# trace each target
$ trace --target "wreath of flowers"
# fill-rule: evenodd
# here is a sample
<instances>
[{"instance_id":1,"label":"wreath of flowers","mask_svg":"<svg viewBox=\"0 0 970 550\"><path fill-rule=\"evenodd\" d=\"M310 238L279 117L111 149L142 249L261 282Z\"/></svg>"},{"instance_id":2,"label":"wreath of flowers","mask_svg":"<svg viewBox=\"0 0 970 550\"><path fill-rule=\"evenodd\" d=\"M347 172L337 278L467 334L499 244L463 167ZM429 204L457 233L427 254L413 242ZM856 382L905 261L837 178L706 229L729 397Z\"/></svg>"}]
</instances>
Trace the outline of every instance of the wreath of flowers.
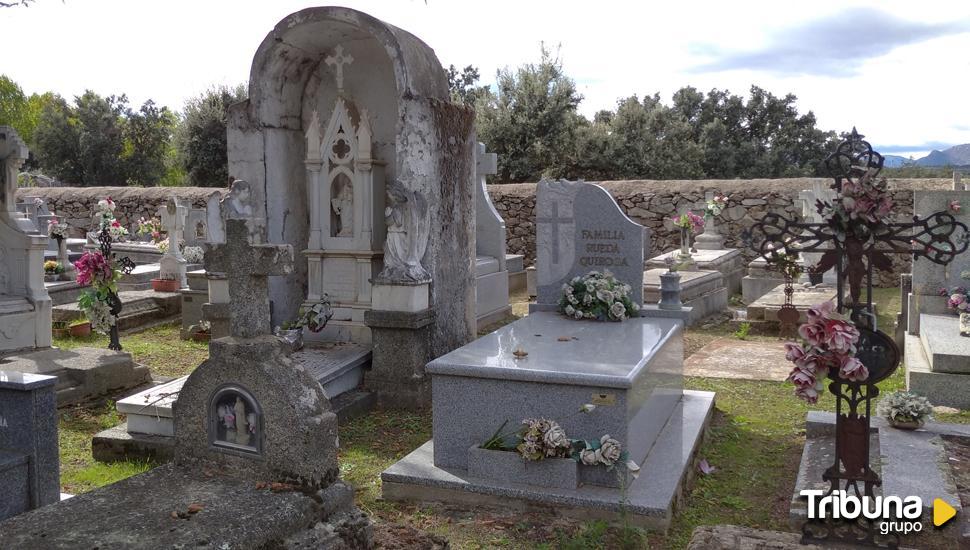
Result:
<instances>
[{"instance_id":1,"label":"wreath of flowers","mask_svg":"<svg viewBox=\"0 0 970 550\"><path fill-rule=\"evenodd\" d=\"M894 205L891 195L887 189L887 182L885 178L876 179L874 171L868 171L856 180L849 178L843 180L839 199L831 203L824 203L819 210L822 215L835 230L835 236L840 241L844 241L848 235L863 240L869 240L888 231L888 226Z\"/></svg>"},{"instance_id":2,"label":"wreath of flowers","mask_svg":"<svg viewBox=\"0 0 970 550\"><path fill-rule=\"evenodd\" d=\"M139 218L136 232L140 235L148 235L151 239L153 243L157 243L163 240L161 221L157 218L146 218L142 217Z\"/></svg>"},{"instance_id":3,"label":"wreath of flowers","mask_svg":"<svg viewBox=\"0 0 970 550\"><path fill-rule=\"evenodd\" d=\"M967 312L970 307L970 296L968 296L968 290L964 287L954 287L951 289L941 288L939 292L940 296L947 297L947 308L960 313Z\"/></svg>"},{"instance_id":4,"label":"wreath of flowers","mask_svg":"<svg viewBox=\"0 0 970 550\"><path fill-rule=\"evenodd\" d=\"M56 239L66 239L68 236L69 226L65 223L60 222L57 217L52 217L48 222L48 237Z\"/></svg>"},{"instance_id":5,"label":"wreath of flowers","mask_svg":"<svg viewBox=\"0 0 970 550\"><path fill-rule=\"evenodd\" d=\"M800 326L798 331L803 343L790 342L785 344L786 352L786 359L795 365L787 380L795 384L795 395L811 404L816 403L824 388L824 380L833 371L837 371L840 378L848 381L863 382L870 376L868 370L855 355L860 334L857 328L848 320L836 312L834 302L828 301L810 308L807 313L808 322Z\"/></svg>"},{"instance_id":6,"label":"wreath of flowers","mask_svg":"<svg viewBox=\"0 0 970 550\"><path fill-rule=\"evenodd\" d=\"M107 228L113 240L118 241L126 237L129 233L114 216L115 204L113 200L109 197L99 200L96 207L96 214L98 218L97 229L100 232Z\"/></svg>"},{"instance_id":7,"label":"wreath of flowers","mask_svg":"<svg viewBox=\"0 0 970 550\"><path fill-rule=\"evenodd\" d=\"M705 214L714 217L719 215L727 205L728 201L727 197L722 194L716 194L711 200L707 201L705 209Z\"/></svg>"},{"instance_id":8,"label":"wreath of flowers","mask_svg":"<svg viewBox=\"0 0 970 550\"><path fill-rule=\"evenodd\" d=\"M76 279L81 286L91 286L81 294L78 301L79 308L83 311L95 330L107 333L116 322L116 317L111 312L111 308L108 302L111 292L117 292L117 282L122 278L122 273L111 264L100 251L88 252L83 254L79 260L74 263L77 272Z\"/></svg>"},{"instance_id":9,"label":"wreath of flowers","mask_svg":"<svg viewBox=\"0 0 970 550\"><path fill-rule=\"evenodd\" d=\"M570 439L559 423L554 420L543 418L528 418L521 421L521 427L514 431L502 434L507 421L482 445L482 449L515 451L524 459L530 461L540 461L547 458L567 458L588 466L603 466L612 471L618 465L622 465L636 478L641 467L631 459L620 442L607 434L592 440ZM577 413L591 413L597 406L592 404L584 404Z\"/></svg>"},{"instance_id":10,"label":"wreath of flowers","mask_svg":"<svg viewBox=\"0 0 970 550\"><path fill-rule=\"evenodd\" d=\"M621 321L628 317L638 316L639 306L628 297L632 290L629 284L619 282L609 270L601 272L593 271L582 277L576 276L568 283L562 285L562 296L559 303L560 311L568 317L576 319L588 319Z\"/></svg>"},{"instance_id":11,"label":"wreath of flowers","mask_svg":"<svg viewBox=\"0 0 970 550\"><path fill-rule=\"evenodd\" d=\"M685 229L692 233L699 233L704 229L705 223L703 217L700 216L692 212L688 212L677 216L673 216L671 219L674 225L682 229Z\"/></svg>"}]
</instances>

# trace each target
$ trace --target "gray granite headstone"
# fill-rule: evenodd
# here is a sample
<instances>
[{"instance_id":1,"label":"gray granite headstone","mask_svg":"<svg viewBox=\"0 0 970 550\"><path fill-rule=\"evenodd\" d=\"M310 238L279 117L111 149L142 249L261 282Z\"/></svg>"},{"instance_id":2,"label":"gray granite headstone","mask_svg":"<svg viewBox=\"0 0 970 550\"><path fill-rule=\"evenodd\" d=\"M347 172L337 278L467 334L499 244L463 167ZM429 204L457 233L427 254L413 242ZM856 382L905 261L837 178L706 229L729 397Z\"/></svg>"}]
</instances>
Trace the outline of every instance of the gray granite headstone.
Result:
<instances>
[{"instance_id":1,"label":"gray granite headstone","mask_svg":"<svg viewBox=\"0 0 970 550\"><path fill-rule=\"evenodd\" d=\"M970 287L970 250L956 256L950 264L944 266L922 259L915 261L912 268L912 287L915 294L935 296L943 286L948 288L957 286ZM948 212L958 221L970 226L970 191L915 191L914 196L914 215L923 218L938 212ZM960 208L955 211L949 207L954 200L960 204ZM958 229L953 238L961 237L962 231ZM961 276L966 273L966 279Z\"/></svg>"},{"instance_id":2,"label":"gray granite headstone","mask_svg":"<svg viewBox=\"0 0 970 550\"><path fill-rule=\"evenodd\" d=\"M597 185L578 181L555 181L545 180L538 183L536 212L537 244L537 309L553 309L558 303L562 293L561 287L564 282L592 271L610 271L618 280L631 286L631 300L638 304L643 304L642 294L645 247L648 238L647 229L633 221L624 214L607 190Z\"/></svg>"},{"instance_id":3,"label":"gray granite headstone","mask_svg":"<svg viewBox=\"0 0 970 550\"><path fill-rule=\"evenodd\" d=\"M58 502L60 498L60 488L56 396L55 391L56 377L9 371L0 371L0 520L40 506Z\"/></svg>"}]
</instances>

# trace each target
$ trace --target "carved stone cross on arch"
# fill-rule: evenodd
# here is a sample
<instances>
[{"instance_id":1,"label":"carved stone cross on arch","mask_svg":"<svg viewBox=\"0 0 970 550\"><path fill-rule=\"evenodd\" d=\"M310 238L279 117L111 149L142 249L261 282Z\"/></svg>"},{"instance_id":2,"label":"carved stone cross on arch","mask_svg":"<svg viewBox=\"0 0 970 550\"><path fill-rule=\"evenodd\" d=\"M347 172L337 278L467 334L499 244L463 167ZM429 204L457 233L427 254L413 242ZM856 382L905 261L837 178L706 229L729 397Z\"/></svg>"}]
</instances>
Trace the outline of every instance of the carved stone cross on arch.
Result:
<instances>
[{"instance_id":1,"label":"carved stone cross on arch","mask_svg":"<svg viewBox=\"0 0 970 550\"><path fill-rule=\"evenodd\" d=\"M335 69L335 78L338 90L338 93L343 94L343 71L344 65L350 65L354 60L353 56L349 54L344 54L343 49L341 45L337 45L333 54L325 58L325 63L329 66L333 66Z\"/></svg>"}]
</instances>

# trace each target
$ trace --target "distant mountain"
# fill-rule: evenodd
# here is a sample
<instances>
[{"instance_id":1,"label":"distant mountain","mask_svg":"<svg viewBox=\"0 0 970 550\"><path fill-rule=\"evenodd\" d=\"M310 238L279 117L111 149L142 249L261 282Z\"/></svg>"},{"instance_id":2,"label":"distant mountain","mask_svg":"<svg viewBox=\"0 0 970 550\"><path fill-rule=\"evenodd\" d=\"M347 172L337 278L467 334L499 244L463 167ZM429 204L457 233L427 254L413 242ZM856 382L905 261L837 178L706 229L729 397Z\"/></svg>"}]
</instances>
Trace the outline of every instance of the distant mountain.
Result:
<instances>
[{"instance_id":1,"label":"distant mountain","mask_svg":"<svg viewBox=\"0 0 970 550\"><path fill-rule=\"evenodd\" d=\"M915 164L919 166L929 166L933 167L948 166L963 166L970 165L970 143L951 147L942 151L934 150L927 156L917 160Z\"/></svg>"},{"instance_id":2,"label":"distant mountain","mask_svg":"<svg viewBox=\"0 0 970 550\"><path fill-rule=\"evenodd\" d=\"M895 168L900 167L913 162L908 158L896 155L888 154L884 156L884 167L889 168Z\"/></svg>"}]
</instances>

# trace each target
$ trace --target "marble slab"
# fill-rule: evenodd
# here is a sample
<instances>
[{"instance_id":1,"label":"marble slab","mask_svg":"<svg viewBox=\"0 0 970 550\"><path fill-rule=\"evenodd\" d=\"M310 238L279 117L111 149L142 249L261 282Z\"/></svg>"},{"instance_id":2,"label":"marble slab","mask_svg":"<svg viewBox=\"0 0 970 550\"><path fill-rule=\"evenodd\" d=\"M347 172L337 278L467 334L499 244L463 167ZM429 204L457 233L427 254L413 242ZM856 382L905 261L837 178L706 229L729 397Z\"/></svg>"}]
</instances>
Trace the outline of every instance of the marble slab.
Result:
<instances>
[{"instance_id":1,"label":"marble slab","mask_svg":"<svg viewBox=\"0 0 970 550\"><path fill-rule=\"evenodd\" d=\"M912 270L913 293L925 295L936 295L942 287L970 286L970 249L954 258L953 262L945 266L936 264L924 259L919 259L913 263ZM970 227L970 191L914 191L914 215L924 218L937 212L945 212L953 216L955 220ZM952 201L958 201L962 206L956 213L948 207ZM953 237L960 237L964 231L958 229ZM968 278L962 278L963 274L968 274Z\"/></svg>"},{"instance_id":2,"label":"marble slab","mask_svg":"<svg viewBox=\"0 0 970 550\"><path fill-rule=\"evenodd\" d=\"M642 460L682 396L683 321L673 319L635 318L618 323L571 320L552 312L536 312L429 363L425 370L432 377L434 454L436 466L467 468L468 448L486 440L506 421L511 427L526 418L543 417L559 421L570 437L587 439L609 434L622 443L636 462ZM592 413L577 413L584 404L597 405ZM517 349L528 354L518 359L513 353Z\"/></svg>"},{"instance_id":3,"label":"marble slab","mask_svg":"<svg viewBox=\"0 0 970 550\"><path fill-rule=\"evenodd\" d=\"M537 186L536 223L537 309L555 309L561 296L563 282L592 271L610 271L618 280L631 286L631 300L642 305L642 279L645 245L649 240L647 229L628 218L608 192L600 186L579 181L555 181L543 180Z\"/></svg>"},{"instance_id":4,"label":"marble slab","mask_svg":"<svg viewBox=\"0 0 970 550\"><path fill-rule=\"evenodd\" d=\"M179 392L188 376L184 376L158 386L140 392L116 402L116 408L119 413L127 415L128 433L140 433L153 435L174 436L173 414L172 407L177 400Z\"/></svg>"},{"instance_id":5,"label":"marble slab","mask_svg":"<svg viewBox=\"0 0 970 550\"><path fill-rule=\"evenodd\" d=\"M920 340L926 357L933 372L960 374L970 374L970 337L962 337L959 332L959 317L953 314L943 315L920 314Z\"/></svg>"}]
</instances>

